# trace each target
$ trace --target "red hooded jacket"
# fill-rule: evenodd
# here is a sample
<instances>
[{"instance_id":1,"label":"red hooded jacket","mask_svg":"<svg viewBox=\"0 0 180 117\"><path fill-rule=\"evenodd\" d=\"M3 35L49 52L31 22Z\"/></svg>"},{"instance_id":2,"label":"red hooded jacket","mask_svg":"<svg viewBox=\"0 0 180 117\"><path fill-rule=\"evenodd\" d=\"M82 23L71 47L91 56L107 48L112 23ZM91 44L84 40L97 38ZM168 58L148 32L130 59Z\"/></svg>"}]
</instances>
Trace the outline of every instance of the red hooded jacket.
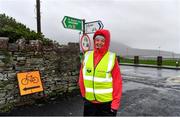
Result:
<instances>
[{"instance_id":1,"label":"red hooded jacket","mask_svg":"<svg viewBox=\"0 0 180 117\"><path fill-rule=\"evenodd\" d=\"M114 67L112 71L113 87L113 99L111 104L111 108L115 110L119 110L118 109L120 105L120 101L122 93L122 79L119 66L117 59L116 59ZM108 50L109 49L110 41L110 34L108 30L101 29L103 30L97 30L94 35L93 38L93 40L96 36L97 35L101 35L105 37L105 43L103 47L99 49L96 49L95 45L94 48L94 65L95 67L102 58ZM84 98L85 96L85 89L83 79L82 68L82 64L81 66L79 80L79 84L81 93ZM97 101L96 101L92 101L92 103L101 103Z\"/></svg>"}]
</instances>

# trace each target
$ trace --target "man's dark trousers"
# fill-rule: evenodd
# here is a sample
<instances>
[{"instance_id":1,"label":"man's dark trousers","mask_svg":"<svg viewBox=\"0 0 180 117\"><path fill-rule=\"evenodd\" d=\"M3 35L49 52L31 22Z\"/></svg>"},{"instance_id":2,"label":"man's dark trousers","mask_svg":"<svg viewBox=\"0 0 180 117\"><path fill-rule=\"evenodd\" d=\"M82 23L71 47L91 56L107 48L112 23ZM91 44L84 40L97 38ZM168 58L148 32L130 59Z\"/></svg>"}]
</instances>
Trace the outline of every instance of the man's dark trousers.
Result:
<instances>
[{"instance_id":1,"label":"man's dark trousers","mask_svg":"<svg viewBox=\"0 0 180 117\"><path fill-rule=\"evenodd\" d=\"M92 103L89 101L85 99L84 102L84 116L116 116L117 112L116 111L112 112L111 111L111 102L101 103Z\"/></svg>"}]
</instances>

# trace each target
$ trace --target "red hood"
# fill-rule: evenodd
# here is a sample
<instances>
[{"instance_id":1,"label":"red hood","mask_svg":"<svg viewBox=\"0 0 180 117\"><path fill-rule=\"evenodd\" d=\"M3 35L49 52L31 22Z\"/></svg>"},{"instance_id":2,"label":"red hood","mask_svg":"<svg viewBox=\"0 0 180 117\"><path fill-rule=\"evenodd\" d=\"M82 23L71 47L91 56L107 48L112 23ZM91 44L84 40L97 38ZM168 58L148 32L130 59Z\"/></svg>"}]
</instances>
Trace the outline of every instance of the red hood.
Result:
<instances>
[{"instance_id":1,"label":"red hood","mask_svg":"<svg viewBox=\"0 0 180 117\"><path fill-rule=\"evenodd\" d=\"M108 30L102 29L101 30L97 30L94 35L93 38L94 39L96 35L101 35L105 37L105 43L103 47L98 50L97 48L96 50L95 43L94 44L94 52L99 54L103 54L103 55L108 51L110 43L110 32Z\"/></svg>"}]
</instances>

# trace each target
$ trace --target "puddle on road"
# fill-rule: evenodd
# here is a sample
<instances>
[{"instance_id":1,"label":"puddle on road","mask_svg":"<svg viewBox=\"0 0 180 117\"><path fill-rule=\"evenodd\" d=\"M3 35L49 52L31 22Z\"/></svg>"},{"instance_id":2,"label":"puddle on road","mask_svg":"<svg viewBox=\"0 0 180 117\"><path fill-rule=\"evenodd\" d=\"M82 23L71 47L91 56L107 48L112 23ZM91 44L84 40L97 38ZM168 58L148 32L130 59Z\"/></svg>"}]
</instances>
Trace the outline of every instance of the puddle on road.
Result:
<instances>
[{"instance_id":1,"label":"puddle on road","mask_svg":"<svg viewBox=\"0 0 180 117\"><path fill-rule=\"evenodd\" d=\"M124 81L123 84L123 92L129 91L132 90L137 90L147 88L153 88L158 90L164 92L167 90L165 89L160 87L156 87L152 85L148 85L144 84L131 81Z\"/></svg>"},{"instance_id":2,"label":"puddle on road","mask_svg":"<svg viewBox=\"0 0 180 117\"><path fill-rule=\"evenodd\" d=\"M180 87L180 76L175 76L173 77L167 78L166 83L169 85L179 85Z\"/></svg>"}]
</instances>

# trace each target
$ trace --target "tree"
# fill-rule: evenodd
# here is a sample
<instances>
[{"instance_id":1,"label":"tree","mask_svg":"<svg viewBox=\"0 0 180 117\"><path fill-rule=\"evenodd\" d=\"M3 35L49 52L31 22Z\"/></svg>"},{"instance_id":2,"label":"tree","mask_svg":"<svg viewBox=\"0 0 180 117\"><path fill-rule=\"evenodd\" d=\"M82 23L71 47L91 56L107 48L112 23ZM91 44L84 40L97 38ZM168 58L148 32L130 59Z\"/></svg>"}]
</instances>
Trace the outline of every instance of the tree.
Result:
<instances>
[{"instance_id":1,"label":"tree","mask_svg":"<svg viewBox=\"0 0 180 117\"><path fill-rule=\"evenodd\" d=\"M27 28L27 26L21 23L17 22L14 18L7 16L4 14L0 14L0 36L5 37L9 37L9 42L13 43L14 42L18 39L21 38L23 38L27 40L37 40L37 39L42 41L46 41L46 44L48 40L49 42L49 38L47 41L47 38L45 39L43 34L41 33L37 33L29 28Z\"/></svg>"}]
</instances>

